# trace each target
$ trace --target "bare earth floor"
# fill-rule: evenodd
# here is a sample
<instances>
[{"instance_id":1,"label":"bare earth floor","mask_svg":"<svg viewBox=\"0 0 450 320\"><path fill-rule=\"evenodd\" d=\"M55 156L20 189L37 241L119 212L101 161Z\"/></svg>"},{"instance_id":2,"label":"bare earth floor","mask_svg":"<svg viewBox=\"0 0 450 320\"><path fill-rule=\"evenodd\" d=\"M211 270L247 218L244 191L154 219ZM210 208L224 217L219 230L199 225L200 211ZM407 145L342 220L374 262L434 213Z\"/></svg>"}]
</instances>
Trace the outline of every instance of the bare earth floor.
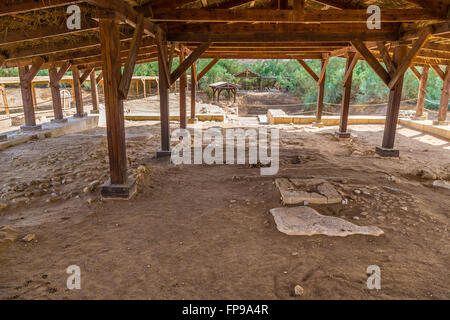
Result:
<instances>
[{"instance_id":1,"label":"bare earth floor","mask_svg":"<svg viewBox=\"0 0 450 320\"><path fill-rule=\"evenodd\" d=\"M355 137L350 141L339 141L334 138L335 127L318 129L307 126L281 126L281 167L277 176L261 176L259 168L242 165L210 166L175 166L153 157L159 146L159 125L150 123L127 123L127 144L131 173L138 175L139 193L131 202L100 201L97 184L107 179L107 168L105 127L83 133L35 141L2 151L0 155L1 203L8 205L0 211L0 225L12 225L22 236L33 232L35 240L26 243L20 240L0 242L0 298L9 299L341 299L391 299L395 298L450 299L450 280L448 268L450 257L449 226L450 190L432 187L435 178L450 180L450 142L399 126L396 145L401 151L401 159L385 159L374 155L374 147L381 142L383 125L352 126ZM310 205L322 214L340 217L359 225L376 225L385 232L378 237L356 235L345 237L309 236L288 236L278 231L269 210L281 206L280 196L273 182L276 177L325 178L348 200L348 204ZM81 290L67 290L66 267L77 264L81 269ZM368 290L366 270L371 264L381 267L381 290ZM298 298L293 295L295 285L304 287L304 294Z\"/></svg>"}]
</instances>

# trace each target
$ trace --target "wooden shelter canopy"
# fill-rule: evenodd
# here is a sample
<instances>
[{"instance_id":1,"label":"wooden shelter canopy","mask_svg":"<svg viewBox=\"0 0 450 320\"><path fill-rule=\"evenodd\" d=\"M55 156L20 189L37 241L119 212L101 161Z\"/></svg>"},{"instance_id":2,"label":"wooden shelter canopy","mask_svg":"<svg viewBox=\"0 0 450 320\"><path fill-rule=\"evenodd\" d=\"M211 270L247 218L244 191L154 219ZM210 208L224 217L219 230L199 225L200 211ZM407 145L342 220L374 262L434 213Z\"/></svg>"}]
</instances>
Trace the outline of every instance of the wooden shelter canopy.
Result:
<instances>
[{"instance_id":1,"label":"wooden shelter canopy","mask_svg":"<svg viewBox=\"0 0 450 320\"><path fill-rule=\"evenodd\" d=\"M175 45L182 44L191 52L202 43L209 43L209 47L200 54L201 58L229 59L321 59L325 56L343 56L350 51L357 52L352 41L360 40L378 61L384 61L385 52L376 42L382 42L388 53L392 54L394 44L405 40L412 49L416 40L424 31L430 34L412 59L412 64L450 65L450 32L448 16L450 0L368 0L364 1L352 0L206 0L84 0L5 0L0 3L0 64L4 68L31 64L37 58L44 59L41 69L69 61L80 69L101 68L101 55L98 19L105 16L114 16L120 23L121 63L124 64L132 44L133 34L140 14L144 14L142 42L137 53L136 63L156 61L158 56L155 37L158 32L165 35L165 41L174 45L174 54L180 52ZM67 7L73 4L79 5L82 15L81 30L70 30L66 27ZM366 23L368 18L367 7L374 4L381 8L381 29L368 30Z\"/></svg>"},{"instance_id":2,"label":"wooden shelter canopy","mask_svg":"<svg viewBox=\"0 0 450 320\"><path fill-rule=\"evenodd\" d=\"M224 90L231 89L237 89L240 87L239 85L227 82L215 82L217 83L209 84L209 87L216 89L226 89Z\"/></svg>"}]
</instances>

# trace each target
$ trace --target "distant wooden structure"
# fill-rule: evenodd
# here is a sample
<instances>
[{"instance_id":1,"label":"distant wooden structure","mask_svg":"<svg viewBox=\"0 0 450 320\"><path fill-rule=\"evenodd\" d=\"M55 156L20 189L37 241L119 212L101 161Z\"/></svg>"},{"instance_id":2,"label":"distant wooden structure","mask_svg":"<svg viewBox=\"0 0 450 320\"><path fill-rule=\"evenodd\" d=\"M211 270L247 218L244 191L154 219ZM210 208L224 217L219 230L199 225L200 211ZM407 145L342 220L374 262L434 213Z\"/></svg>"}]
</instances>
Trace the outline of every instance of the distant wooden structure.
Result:
<instances>
[{"instance_id":1,"label":"distant wooden structure","mask_svg":"<svg viewBox=\"0 0 450 320\"><path fill-rule=\"evenodd\" d=\"M234 102L236 102L236 96L239 85L227 82L219 82L211 84L209 86L212 90L212 99L214 102L216 93L217 93L217 101L219 104L220 98L220 94L223 90L227 91L228 94L231 98L231 94L232 92L234 98Z\"/></svg>"},{"instance_id":2,"label":"distant wooden structure","mask_svg":"<svg viewBox=\"0 0 450 320\"><path fill-rule=\"evenodd\" d=\"M259 74L248 69L246 69L236 74L235 73L234 77L244 79L258 79L259 86L259 90L263 92L263 80L275 80L273 84L275 84L277 78L274 76L263 76ZM244 87L247 91L248 89L248 81L245 81L245 85Z\"/></svg>"}]
</instances>

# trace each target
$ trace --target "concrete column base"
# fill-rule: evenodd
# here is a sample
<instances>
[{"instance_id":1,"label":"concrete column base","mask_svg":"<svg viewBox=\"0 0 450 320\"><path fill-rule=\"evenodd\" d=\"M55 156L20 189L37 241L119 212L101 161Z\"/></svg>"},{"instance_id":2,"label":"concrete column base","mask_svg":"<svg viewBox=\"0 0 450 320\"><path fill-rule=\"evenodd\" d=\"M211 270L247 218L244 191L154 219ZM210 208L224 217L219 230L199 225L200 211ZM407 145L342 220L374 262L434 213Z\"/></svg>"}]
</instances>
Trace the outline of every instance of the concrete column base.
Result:
<instances>
[{"instance_id":1,"label":"concrete column base","mask_svg":"<svg viewBox=\"0 0 450 320\"><path fill-rule=\"evenodd\" d=\"M322 121L318 122L317 121L312 123L313 127L323 128L324 126L323 122Z\"/></svg>"},{"instance_id":2,"label":"concrete column base","mask_svg":"<svg viewBox=\"0 0 450 320\"><path fill-rule=\"evenodd\" d=\"M82 118L87 117L87 113L83 112L85 113L77 113L72 116L75 118Z\"/></svg>"},{"instance_id":3,"label":"concrete column base","mask_svg":"<svg viewBox=\"0 0 450 320\"><path fill-rule=\"evenodd\" d=\"M109 180L103 185L101 187L101 195L102 199L107 200L130 200L135 194L137 191L136 179L128 178L127 184L111 184L111 181Z\"/></svg>"},{"instance_id":4,"label":"concrete column base","mask_svg":"<svg viewBox=\"0 0 450 320\"><path fill-rule=\"evenodd\" d=\"M380 147L376 147L376 151L375 149L376 154L377 154L382 157L399 157L399 150L397 149L391 149Z\"/></svg>"},{"instance_id":5,"label":"concrete column base","mask_svg":"<svg viewBox=\"0 0 450 320\"><path fill-rule=\"evenodd\" d=\"M414 115L413 120L420 120L418 121L423 120L427 120L428 118L428 116L426 115L422 115L420 116L415 116Z\"/></svg>"},{"instance_id":6,"label":"concrete column base","mask_svg":"<svg viewBox=\"0 0 450 320\"><path fill-rule=\"evenodd\" d=\"M169 149L168 151L162 150L161 149L157 151L156 156L158 158L169 157L171 156L171 152Z\"/></svg>"},{"instance_id":7,"label":"concrete column base","mask_svg":"<svg viewBox=\"0 0 450 320\"><path fill-rule=\"evenodd\" d=\"M98 114L101 112L98 110L92 110L91 109L90 114Z\"/></svg>"},{"instance_id":8,"label":"concrete column base","mask_svg":"<svg viewBox=\"0 0 450 320\"><path fill-rule=\"evenodd\" d=\"M433 123L433 125L445 126L449 125L449 121L434 120Z\"/></svg>"},{"instance_id":9,"label":"concrete column base","mask_svg":"<svg viewBox=\"0 0 450 320\"><path fill-rule=\"evenodd\" d=\"M188 118L187 121L188 124L197 124L198 122L198 118Z\"/></svg>"},{"instance_id":10,"label":"concrete column base","mask_svg":"<svg viewBox=\"0 0 450 320\"><path fill-rule=\"evenodd\" d=\"M42 125L39 124L39 125L30 126L26 125L20 127L21 130L24 131L37 131L42 130Z\"/></svg>"},{"instance_id":11,"label":"concrete column base","mask_svg":"<svg viewBox=\"0 0 450 320\"><path fill-rule=\"evenodd\" d=\"M1 134L0 137L0 141L6 141L7 139L7 135L5 134Z\"/></svg>"},{"instance_id":12,"label":"concrete column base","mask_svg":"<svg viewBox=\"0 0 450 320\"><path fill-rule=\"evenodd\" d=\"M65 123L69 120L66 118L62 118L64 119L52 119L51 122L54 123Z\"/></svg>"},{"instance_id":13,"label":"concrete column base","mask_svg":"<svg viewBox=\"0 0 450 320\"><path fill-rule=\"evenodd\" d=\"M350 132L342 132L336 131L335 134L336 137L340 139L349 139L351 136Z\"/></svg>"}]
</instances>

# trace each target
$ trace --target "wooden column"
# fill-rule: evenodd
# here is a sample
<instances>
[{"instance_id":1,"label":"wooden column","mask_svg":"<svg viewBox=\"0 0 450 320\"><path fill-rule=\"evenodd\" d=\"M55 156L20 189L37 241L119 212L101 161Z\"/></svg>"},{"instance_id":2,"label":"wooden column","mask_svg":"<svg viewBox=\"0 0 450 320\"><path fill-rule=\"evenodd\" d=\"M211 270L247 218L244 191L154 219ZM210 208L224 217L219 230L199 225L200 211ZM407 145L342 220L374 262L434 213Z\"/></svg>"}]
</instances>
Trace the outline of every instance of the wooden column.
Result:
<instances>
[{"instance_id":1,"label":"wooden column","mask_svg":"<svg viewBox=\"0 0 450 320\"><path fill-rule=\"evenodd\" d=\"M160 52L161 53L158 57L159 90L160 102L161 133L161 149L157 153L157 157L171 156L170 145L170 129L169 106L169 77L166 71L168 67L167 60L168 55L166 39L162 39L160 44L158 44Z\"/></svg>"},{"instance_id":2,"label":"wooden column","mask_svg":"<svg viewBox=\"0 0 450 320\"><path fill-rule=\"evenodd\" d=\"M317 102L316 115L316 119L315 124L321 126L322 120L324 94L326 77L325 74L327 64L327 60L325 59L321 59L321 75L323 75L321 79L319 80L318 85L318 93Z\"/></svg>"},{"instance_id":3,"label":"wooden column","mask_svg":"<svg viewBox=\"0 0 450 320\"><path fill-rule=\"evenodd\" d=\"M450 82L449 78L450 74L450 66L447 66L445 75L443 81L443 86L438 115L438 120L434 122L434 124L441 125L448 125L447 117L450 89Z\"/></svg>"},{"instance_id":4,"label":"wooden column","mask_svg":"<svg viewBox=\"0 0 450 320\"><path fill-rule=\"evenodd\" d=\"M99 20L103 77L105 105L105 110L107 130L108 150L110 169L110 180L101 188L102 197L108 198L130 199L136 191L136 185L134 179L128 178L127 171L127 163L125 137L123 102L119 94L119 84L121 80L120 34L119 29L119 21L108 17Z\"/></svg>"},{"instance_id":5,"label":"wooden column","mask_svg":"<svg viewBox=\"0 0 450 320\"><path fill-rule=\"evenodd\" d=\"M179 81L180 87L180 128L181 128L185 129L187 125L186 108L186 93L187 79L185 71L180 77L180 83ZM180 65L185 59L185 51L183 46L180 46L180 52L179 59Z\"/></svg>"},{"instance_id":6,"label":"wooden column","mask_svg":"<svg viewBox=\"0 0 450 320\"><path fill-rule=\"evenodd\" d=\"M349 73L349 75L344 84L344 87L342 99L342 103L340 117L339 131L336 133L337 137L342 138L349 138L350 134L347 130L349 110L350 99L351 95L352 75L354 66L352 63L354 56L355 58L355 53L349 52L346 58L346 74Z\"/></svg>"},{"instance_id":7,"label":"wooden column","mask_svg":"<svg viewBox=\"0 0 450 320\"><path fill-rule=\"evenodd\" d=\"M389 93L388 105L386 117L386 121L384 131L382 145L381 147L376 147L376 153L384 157L399 157L399 150L393 149L394 145L399 112L403 86L404 74L402 74L399 79L397 83L393 86ZM394 65L399 66L407 55L408 49L406 45L401 45L394 48Z\"/></svg>"},{"instance_id":8,"label":"wooden column","mask_svg":"<svg viewBox=\"0 0 450 320\"><path fill-rule=\"evenodd\" d=\"M20 128L26 131L37 130L41 129L41 125L36 125L35 112L33 104L33 96L31 82L34 77L37 73L42 63L38 64L34 64L30 70L29 66L19 66L19 73L21 89L23 104L25 121L25 125Z\"/></svg>"},{"instance_id":9,"label":"wooden column","mask_svg":"<svg viewBox=\"0 0 450 320\"><path fill-rule=\"evenodd\" d=\"M418 92L418 97L415 116L419 118L423 116L425 100L429 71L429 66L427 65L423 67L422 72L420 78L420 82Z\"/></svg>"},{"instance_id":10,"label":"wooden column","mask_svg":"<svg viewBox=\"0 0 450 320\"><path fill-rule=\"evenodd\" d=\"M190 117L190 121L194 122L196 117L196 95L197 79L195 62L194 62L191 67L191 108L190 112L191 116Z\"/></svg>"},{"instance_id":11,"label":"wooden column","mask_svg":"<svg viewBox=\"0 0 450 320\"><path fill-rule=\"evenodd\" d=\"M37 109L37 97L36 93L35 84L33 83L31 83L32 92L33 100L34 108Z\"/></svg>"},{"instance_id":12,"label":"wooden column","mask_svg":"<svg viewBox=\"0 0 450 320\"><path fill-rule=\"evenodd\" d=\"M57 66L53 64L48 70L49 70L50 85L51 89L53 109L54 113L54 119L51 121L58 122L66 122L67 120L68 119L64 119L64 116L62 108L61 97L59 83L60 80L58 76Z\"/></svg>"},{"instance_id":13,"label":"wooden column","mask_svg":"<svg viewBox=\"0 0 450 320\"><path fill-rule=\"evenodd\" d=\"M10 115L9 106L8 104L6 91L6 87L7 86L3 85L1 86L0 87L0 91L2 91L2 94L3 102L5 110L5 115L9 117Z\"/></svg>"},{"instance_id":14,"label":"wooden column","mask_svg":"<svg viewBox=\"0 0 450 320\"><path fill-rule=\"evenodd\" d=\"M90 113L93 114L98 114L99 112L99 100L97 86L97 81L95 71L94 69L90 74L91 95L92 104L93 108Z\"/></svg>"},{"instance_id":15,"label":"wooden column","mask_svg":"<svg viewBox=\"0 0 450 320\"><path fill-rule=\"evenodd\" d=\"M73 80L73 92L75 100L76 108L76 114L74 114L74 117L84 117L87 115L84 111L83 100L82 96L81 83L80 77L79 70L77 66L73 66L72 68Z\"/></svg>"}]
</instances>

